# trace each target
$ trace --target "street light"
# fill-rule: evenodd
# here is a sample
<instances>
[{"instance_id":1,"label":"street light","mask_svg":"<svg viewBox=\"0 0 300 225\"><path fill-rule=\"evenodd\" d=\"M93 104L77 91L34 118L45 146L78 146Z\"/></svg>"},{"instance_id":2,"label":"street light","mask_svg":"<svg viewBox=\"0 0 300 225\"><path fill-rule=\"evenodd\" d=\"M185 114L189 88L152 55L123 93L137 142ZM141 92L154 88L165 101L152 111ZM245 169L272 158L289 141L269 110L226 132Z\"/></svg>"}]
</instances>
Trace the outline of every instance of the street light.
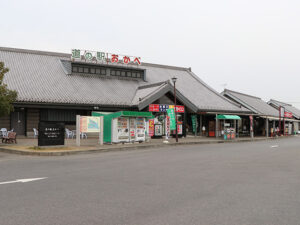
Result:
<instances>
[{"instance_id":1,"label":"street light","mask_svg":"<svg viewBox=\"0 0 300 225\"><path fill-rule=\"evenodd\" d=\"M177 119L176 106L176 84L177 78L174 76L172 79L172 81L174 85L174 100L175 108L174 106L175 118L176 124L175 128L176 132L175 130L176 134L176 142L178 142L178 132L177 128L178 130L177 125L178 123Z\"/></svg>"}]
</instances>

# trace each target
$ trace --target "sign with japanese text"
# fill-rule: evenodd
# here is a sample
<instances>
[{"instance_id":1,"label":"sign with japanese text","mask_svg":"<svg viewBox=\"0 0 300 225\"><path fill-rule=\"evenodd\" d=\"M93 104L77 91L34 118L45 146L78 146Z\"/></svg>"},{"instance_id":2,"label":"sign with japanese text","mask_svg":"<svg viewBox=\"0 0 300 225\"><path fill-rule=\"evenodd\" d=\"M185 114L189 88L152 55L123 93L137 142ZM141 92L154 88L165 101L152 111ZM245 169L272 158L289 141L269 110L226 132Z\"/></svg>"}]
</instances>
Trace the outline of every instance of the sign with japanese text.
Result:
<instances>
[{"instance_id":1,"label":"sign with japanese text","mask_svg":"<svg viewBox=\"0 0 300 225\"><path fill-rule=\"evenodd\" d=\"M149 119L149 135L150 137L154 136L154 119Z\"/></svg>"},{"instance_id":2,"label":"sign with japanese text","mask_svg":"<svg viewBox=\"0 0 300 225\"><path fill-rule=\"evenodd\" d=\"M192 123L192 127L194 134L196 132L198 123L197 122L197 115L192 115L191 117Z\"/></svg>"},{"instance_id":3,"label":"sign with japanese text","mask_svg":"<svg viewBox=\"0 0 300 225\"><path fill-rule=\"evenodd\" d=\"M174 105L160 104L150 104L149 107L149 111L152 112L167 112L168 109L174 109L175 107ZM185 111L185 107L180 105L176 105L176 112L180 113L184 113Z\"/></svg>"},{"instance_id":4,"label":"sign with japanese text","mask_svg":"<svg viewBox=\"0 0 300 225\"><path fill-rule=\"evenodd\" d=\"M141 59L140 57L125 55L104 52L102 51L92 51L76 49L72 49L71 60L75 61L76 60L82 61L80 60L82 60L90 62L99 63L119 63L129 65L127 64L136 65L141 65Z\"/></svg>"},{"instance_id":5,"label":"sign with japanese text","mask_svg":"<svg viewBox=\"0 0 300 225\"><path fill-rule=\"evenodd\" d=\"M64 145L65 131L65 127L64 123L44 122L40 122L38 126L39 133L38 140L38 146L42 146L59 145Z\"/></svg>"},{"instance_id":6,"label":"sign with japanese text","mask_svg":"<svg viewBox=\"0 0 300 225\"><path fill-rule=\"evenodd\" d=\"M81 116L80 119L80 132L88 133L89 132L100 132L100 117L85 116Z\"/></svg>"},{"instance_id":7,"label":"sign with japanese text","mask_svg":"<svg viewBox=\"0 0 300 225\"><path fill-rule=\"evenodd\" d=\"M166 116L166 123L165 124L166 128L165 126L166 132L166 136L169 137L170 135L170 117L168 116Z\"/></svg>"},{"instance_id":8,"label":"sign with japanese text","mask_svg":"<svg viewBox=\"0 0 300 225\"><path fill-rule=\"evenodd\" d=\"M285 112L284 115L285 118L293 118L293 114L289 112Z\"/></svg>"},{"instance_id":9,"label":"sign with japanese text","mask_svg":"<svg viewBox=\"0 0 300 225\"><path fill-rule=\"evenodd\" d=\"M167 113L170 118L170 130L175 130L176 128L176 122L174 109L170 108L172 109L168 109L167 112Z\"/></svg>"}]
</instances>

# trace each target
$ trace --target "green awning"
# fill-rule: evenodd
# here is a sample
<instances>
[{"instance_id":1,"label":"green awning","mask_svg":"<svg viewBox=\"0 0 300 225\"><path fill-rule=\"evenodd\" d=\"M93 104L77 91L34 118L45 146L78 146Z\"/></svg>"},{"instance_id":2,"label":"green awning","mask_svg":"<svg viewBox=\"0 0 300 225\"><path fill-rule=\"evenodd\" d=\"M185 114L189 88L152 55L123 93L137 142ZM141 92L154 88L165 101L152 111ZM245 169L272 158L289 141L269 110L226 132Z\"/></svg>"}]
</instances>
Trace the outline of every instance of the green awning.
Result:
<instances>
[{"instance_id":1,"label":"green awning","mask_svg":"<svg viewBox=\"0 0 300 225\"><path fill-rule=\"evenodd\" d=\"M92 113L92 116L102 116L102 115L106 116L108 115L112 117L113 118L122 117L120 116L129 117L143 117L152 118L153 116L151 112L146 112L130 111L119 111L119 112L108 114L106 115L101 113L95 112Z\"/></svg>"},{"instance_id":2,"label":"green awning","mask_svg":"<svg viewBox=\"0 0 300 225\"><path fill-rule=\"evenodd\" d=\"M239 116L235 115L218 115L217 118L218 119L233 120L240 120L241 118Z\"/></svg>"}]
</instances>

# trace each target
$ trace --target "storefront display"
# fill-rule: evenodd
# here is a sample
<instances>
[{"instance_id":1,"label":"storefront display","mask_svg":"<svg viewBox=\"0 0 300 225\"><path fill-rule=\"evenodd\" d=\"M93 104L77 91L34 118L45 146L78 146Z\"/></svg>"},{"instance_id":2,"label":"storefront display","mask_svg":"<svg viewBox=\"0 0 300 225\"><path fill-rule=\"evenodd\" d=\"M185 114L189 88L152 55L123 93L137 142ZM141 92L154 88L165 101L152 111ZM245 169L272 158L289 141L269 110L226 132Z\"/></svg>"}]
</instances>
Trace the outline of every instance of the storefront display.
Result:
<instances>
[{"instance_id":1,"label":"storefront display","mask_svg":"<svg viewBox=\"0 0 300 225\"><path fill-rule=\"evenodd\" d=\"M154 136L159 137L161 137L163 134L163 128L162 124L155 124L154 127Z\"/></svg>"}]
</instances>

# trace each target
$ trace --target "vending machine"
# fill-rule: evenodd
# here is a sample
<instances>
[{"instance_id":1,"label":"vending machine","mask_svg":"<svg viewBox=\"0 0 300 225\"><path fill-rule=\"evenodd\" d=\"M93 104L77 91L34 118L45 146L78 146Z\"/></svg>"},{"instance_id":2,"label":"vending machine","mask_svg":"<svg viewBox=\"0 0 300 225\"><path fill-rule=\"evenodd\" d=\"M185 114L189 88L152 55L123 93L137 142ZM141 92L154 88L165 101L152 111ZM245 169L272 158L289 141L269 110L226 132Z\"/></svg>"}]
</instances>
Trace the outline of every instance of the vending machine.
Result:
<instances>
[{"instance_id":1,"label":"vending machine","mask_svg":"<svg viewBox=\"0 0 300 225\"><path fill-rule=\"evenodd\" d=\"M144 142L145 140L145 132L146 134L145 126L146 126L145 122L145 118L138 117L137 119L136 117L136 133L135 140L139 142Z\"/></svg>"},{"instance_id":2,"label":"vending machine","mask_svg":"<svg viewBox=\"0 0 300 225\"><path fill-rule=\"evenodd\" d=\"M130 131L130 142L134 142L136 138L136 118L132 118L134 117L130 118L129 117Z\"/></svg>"},{"instance_id":3,"label":"vending machine","mask_svg":"<svg viewBox=\"0 0 300 225\"><path fill-rule=\"evenodd\" d=\"M112 142L116 143L123 142L129 142L129 119L126 117L117 117L119 118L114 118L112 121Z\"/></svg>"}]
</instances>

